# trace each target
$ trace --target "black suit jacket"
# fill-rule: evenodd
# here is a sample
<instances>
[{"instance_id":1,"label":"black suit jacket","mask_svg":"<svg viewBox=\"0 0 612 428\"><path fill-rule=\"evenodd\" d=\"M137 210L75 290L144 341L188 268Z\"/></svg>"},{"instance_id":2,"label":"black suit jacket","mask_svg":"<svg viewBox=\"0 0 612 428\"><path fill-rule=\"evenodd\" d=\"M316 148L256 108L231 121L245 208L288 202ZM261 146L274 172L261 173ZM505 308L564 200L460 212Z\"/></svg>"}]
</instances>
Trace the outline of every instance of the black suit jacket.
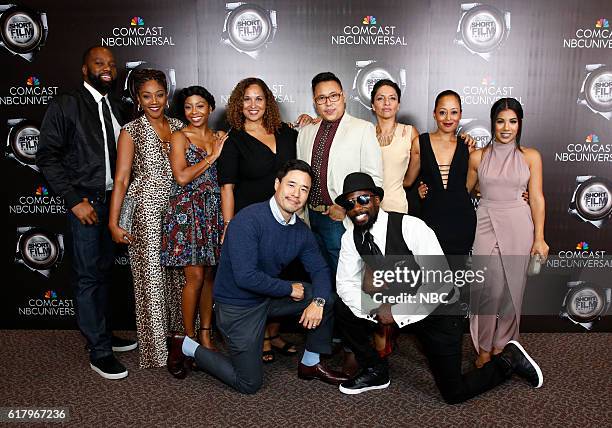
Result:
<instances>
[{"instance_id":1,"label":"black suit jacket","mask_svg":"<svg viewBox=\"0 0 612 428\"><path fill-rule=\"evenodd\" d=\"M89 91L82 84L78 89L70 93L57 96L50 102L41 126L39 145L36 156L36 164L41 170L54 192L64 197L67 210L82 202L82 198L105 191L105 143L98 111L98 105ZM122 127L128 119L126 106L119 100L109 95L109 100L113 114Z\"/></svg>"}]
</instances>

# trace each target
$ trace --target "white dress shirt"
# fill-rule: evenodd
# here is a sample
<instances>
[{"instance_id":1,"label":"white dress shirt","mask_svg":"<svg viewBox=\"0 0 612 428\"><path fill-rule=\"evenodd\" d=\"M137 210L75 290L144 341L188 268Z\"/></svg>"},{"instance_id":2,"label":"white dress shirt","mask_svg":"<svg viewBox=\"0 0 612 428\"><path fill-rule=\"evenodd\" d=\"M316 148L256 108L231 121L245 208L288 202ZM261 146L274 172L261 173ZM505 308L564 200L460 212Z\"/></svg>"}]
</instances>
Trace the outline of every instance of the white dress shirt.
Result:
<instances>
[{"instance_id":1,"label":"white dress shirt","mask_svg":"<svg viewBox=\"0 0 612 428\"><path fill-rule=\"evenodd\" d=\"M101 102L106 102L109 108L114 132L114 140L116 145L121 128L113 113L113 111L108 100L108 95L102 95L86 81L83 82L85 88L91 93L98 105L98 111L104 140L105 166L105 180L106 190L108 191L113 189L113 178L111 175L111 171L109 157L108 146L106 143L106 128L104 124L104 120Z\"/></svg>"},{"instance_id":2,"label":"white dress shirt","mask_svg":"<svg viewBox=\"0 0 612 428\"><path fill-rule=\"evenodd\" d=\"M277 202L273 195L269 201L270 208L275 219L278 223L284 226L290 225L294 225L297 220L297 216L294 212L288 221L285 220L281 212Z\"/></svg>"},{"instance_id":3,"label":"white dress shirt","mask_svg":"<svg viewBox=\"0 0 612 428\"><path fill-rule=\"evenodd\" d=\"M365 264L354 243L353 233L354 227L352 223L342 237L336 280L337 293L343 301L351 310L355 316L376 322L375 317L369 314L375 309L379 307L380 303L375 302L371 296L362 290L362 285ZM415 217L407 215L402 219L402 235L407 246L413 254L417 264L424 266L424 256L443 256L443 252L440 246L434 231L427 226L423 221ZM437 305L413 303L394 304L391 308L394 320L401 327L422 320L435 309ZM383 256L385 253L388 220L389 216L384 210L380 209L376 221L370 231ZM452 285L445 285L443 290L439 283L435 286L423 282L418 292L432 291L440 292L452 290ZM442 269L448 268L444 257L440 257L439 262ZM427 259L427 264L431 265L431 257Z\"/></svg>"}]
</instances>

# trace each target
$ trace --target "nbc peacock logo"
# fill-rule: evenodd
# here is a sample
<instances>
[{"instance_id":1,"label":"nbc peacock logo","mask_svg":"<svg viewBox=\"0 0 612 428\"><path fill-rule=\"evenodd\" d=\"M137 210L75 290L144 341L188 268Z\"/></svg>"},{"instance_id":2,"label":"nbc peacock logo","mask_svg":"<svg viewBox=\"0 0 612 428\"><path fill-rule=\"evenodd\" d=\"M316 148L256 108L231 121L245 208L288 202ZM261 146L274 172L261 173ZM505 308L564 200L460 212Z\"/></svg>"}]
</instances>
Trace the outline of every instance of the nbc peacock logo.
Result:
<instances>
[{"instance_id":1,"label":"nbc peacock logo","mask_svg":"<svg viewBox=\"0 0 612 428\"><path fill-rule=\"evenodd\" d=\"M496 85L496 82L494 78L489 75L485 75L481 80L481 84L485 86L489 86Z\"/></svg>"},{"instance_id":2,"label":"nbc peacock logo","mask_svg":"<svg viewBox=\"0 0 612 428\"><path fill-rule=\"evenodd\" d=\"M38 77L32 75L27 78L26 83L27 86L38 86L40 85L40 81Z\"/></svg>"},{"instance_id":3,"label":"nbc peacock logo","mask_svg":"<svg viewBox=\"0 0 612 428\"><path fill-rule=\"evenodd\" d=\"M595 134L592 133L586 136L585 141L587 143L599 143L600 141L599 136Z\"/></svg>"},{"instance_id":4,"label":"nbc peacock logo","mask_svg":"<svg viewBox=\"0 0 612 428\"><path fill-rule=\"evenodd\" d=\"M362 24L365 25L376 25L377 23L376 17L375 16L367 15L369 16L365 16L362 20Z\"/></svg>"},{"instance_id":5,"label":"nbc peacock logo","mask_svg":"<svg viewBox=\"0 0 612 428\"><path fill-rule=\"evenodd\" d=\"M601 18L597 20L595 26L597 28L609 28L609 22L608 20L604 18Z\"/></svg>"},{"instance_id":6,"label":"nbc peacock logo","mask_svg":"<svg viewBox=\"0 0 612 428\"><path fill-rule=\"evenodd\" d=\"M130 23L131 26L144 26L145 24L143 17L135 16L131 18Z\"/></svg>"},{"instance_id":7,"label":"nbc peacock logo","mask_svg":"<svg viewBox=\"0 0 612 428\"><path fill-rule=\"evenodd\" d=\"M47 290L44 295L44 298L47 299L57 299L57 294L55 291L51 290Z\"/></svg>"},{"instance_id":8,"label":"nbc peacock logo","mask_svg":"<svg viewBox=\"0 0 612 428\"><path fill-rule=\"evenodd\" d=\"M41 185L36 188L36 190L35 194L38 196L48 196L48 189L44 186Z\"/></svg>"},{"instance_id":9,"label":"nbc peacock logo","mask_svg":"<svg viewBox=\"0 0 612 428\"><path fill-rule=\"evenodd\" d=\"M577 250L589 250L590 247L588 243L584 241L580 241L582 242L578 242L575 248Z\"/></svg>"}]
</instances>

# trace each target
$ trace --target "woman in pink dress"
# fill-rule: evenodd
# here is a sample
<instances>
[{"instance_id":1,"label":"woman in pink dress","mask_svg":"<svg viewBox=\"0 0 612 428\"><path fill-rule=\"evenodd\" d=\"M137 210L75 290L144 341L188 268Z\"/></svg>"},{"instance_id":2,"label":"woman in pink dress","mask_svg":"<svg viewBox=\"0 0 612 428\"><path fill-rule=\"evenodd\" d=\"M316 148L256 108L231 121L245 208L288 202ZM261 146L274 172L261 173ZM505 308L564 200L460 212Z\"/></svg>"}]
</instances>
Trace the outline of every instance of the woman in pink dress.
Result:
<instances>
[{"instance_id":1,"label":"woman in pink dress","mask_svg":"<svg viewBox=\"0 0 612 428\"><path fill-rule=\"evenodd\" d=\"M484 283L472 286L472 317L470 321L470 328L473 341L479 355L476 364L479 368L490 360L491 356L500 353L508 341L518 339L521 308L529 256L537 254L543 259L547 257L549 248L544 239L545 204L542 188L542 163L540 153L532 148L521 147L520 140L522 127L523 111L519 102L512 98L504 98L497 101L491 108L491 133L494 137L488 145L471 153L466 186L469 192L479 183L481 198L477 212L477 224L473 252L474 256L481 256L487 267ZM529 193L529 205L521 196L526 189Z\"/></svg>"}]
</instances>

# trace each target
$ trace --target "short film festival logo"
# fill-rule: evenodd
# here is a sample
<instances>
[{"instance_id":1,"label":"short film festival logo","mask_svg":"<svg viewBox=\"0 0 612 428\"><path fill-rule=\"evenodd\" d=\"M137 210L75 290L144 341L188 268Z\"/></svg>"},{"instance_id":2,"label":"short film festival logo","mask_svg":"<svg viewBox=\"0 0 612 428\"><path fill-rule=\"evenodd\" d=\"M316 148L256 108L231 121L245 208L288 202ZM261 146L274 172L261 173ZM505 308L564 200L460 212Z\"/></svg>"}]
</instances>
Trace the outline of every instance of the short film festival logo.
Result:
<instances>
[{"instance_id":1,"label":"short film festival logo","mask_svg":"<svg viewBox=\"0 0 612 428\"><path fill-rule=\"evenodd\" d=\"M331 45L351 45L394 46L407 46L407 35L399 33L397 25L382 25L376 17L372 15L368 15L359 20L359 25L344 25L339 33L331 35Z\"/></svg>"},{"instance_id":2,"label":"short film festival logo","mask_svg":"<svg viewBox=\"0 0 612 428\"><path fill-rule=\"evenodd\" d=\"M134 16L129 21L129 25L113 27L110 35L101 38L101 45L111 47L134 46L176 46L172 35L167 34L164 26L151 26L145 25L145 19L139 16Z\"/></svg>"},{"instance_id":3,"label":"short film festival logo","mask_svg":"<svg viewBox=\"0 0 612 428\"><path fill-rule=\"evenodd\" d=\"M17 241L15 253L15 263L22 265L33 272L37 272L46 277L50 276L53 269L61 262L64 252L63 234L53 233L36 226L24 226L17 228Z\"/></svg>"},{"instance_id":4,"label":"short film festival logo","mask_svg":"<svg viewBox=\"0 0 612 428\"><path fill-rule=\"evenodd\" d=\"M612 215L612 182L608 179L604 177L585 175L576 177L576 187L571 197L570 203L568 211L570 215L582 221L589 223L598 228L603 228Z\"/></svg>"},{"instance_id":5,"label":"short film festival logo","mask_svg":"<svg viewBox=\"0 0 612 428\"><path fill-rule=\"evenodd\" d=\"M501 11L494 6L478 3L465 3L460 5L461 15L458 24L454 43L463 47L473 54L477 55L488 61L491 57L492 53L502 46L504 41L508 38L511 27L510 11Z\"/></svg>"},{"instance_id":6,"label":"short film festival logo","mask_svg":"<svg viewBox=\"0 0 612 428\"><path fill-rule=\"evenodd\" d=\"M612 119L612 66L604 64L587 64L584 71L577 101L578 105L583 105L593 112L609 120Z\"/></svg>"},{"instance_id":7,"label":"short film festival logo","mask_svg":"<svg viewBox=\"0 0 612 428\"><path fill-rule=\"evenodd\" d=\"M274 39L278 28L277 21L277 12L274 10L268 10L258 5L249 3L234 2L225 4L225 11L226 13L221 38L221 43L231 46L237 51L245 54L256 60L263 51Z\"/></svg>"},{"instance_id":8,"label":"short film festival logo","mask_svg":"<svg viewBox=\"0 0 612 428\"><path fill-rule=\"evenodd\" d=\"M5 156L16 161L21 165L29 167L38 172L39 170L35 164L35 160L39 142L40 132L38 123L25 118L11 118L7 120L8 132L5 152Z\"/></svg>"},{"instance_id":9,"label":"short film festival logo","mask_svg":"<svg viewBox=\"0 0 612 428\"><path fill-rule=\"evenodd\" d=\"M567 144L564 151L555 153L555 162L568 162L572 163L589 162L612 162L612 143L603 142L597 134L591 133L585 137L583 142L571 143Z\"/></svg>"},{"instance_id":10,"label":"short film festival logo","mask_svg":"<svg viewBox=\"0 0 612 428\"><path fill-rule=\"evenodd\" d=\"M58 92L58 86L47 86L43 85L41 79L34 75L30 75L25 80L24 85L9 87L8 95L0 97L0 105L47 105Z\"/></svg>"},{"instance_id":11,"label":"short film festival logo","mask_svg":"<svg viewBox=\"0 0 612 428\"><path fill-rule=\"evenodd\" d=\"M43 316L48 317L71 317L75 315L75 307L73 299L64 299L60 298L55 290L47 289L49 290L44 291L41 296L31 297L20 307L18 307L18 314L22 316L35 317Z\"/></svg>"},{"instance_id":12,"label":"short film festival logo","mask_svg":"<svg viewBox=\"0 0 612 428\"><path fill-rule=\"evenodd\" d=\"M612 31L608 19L601 17L595 21L593 27L587 28L577 28L573 37L563 39L563 47L573 49L599 49L612 48Z\"/></svg>"},{"instance_id":13,"label":"short film festival logo","mask_svg":"<svg viewBox=\"0 0 612 428\"><path fill-rule=\"evenodd\" d=\"M48 29L46 13L30 10L21 6L12 4L4 4L0 6L0 45L14 55L20 56L28 61L33 61L36 53L44 45L47 38Z\"/></svg>"}]
</instances>

